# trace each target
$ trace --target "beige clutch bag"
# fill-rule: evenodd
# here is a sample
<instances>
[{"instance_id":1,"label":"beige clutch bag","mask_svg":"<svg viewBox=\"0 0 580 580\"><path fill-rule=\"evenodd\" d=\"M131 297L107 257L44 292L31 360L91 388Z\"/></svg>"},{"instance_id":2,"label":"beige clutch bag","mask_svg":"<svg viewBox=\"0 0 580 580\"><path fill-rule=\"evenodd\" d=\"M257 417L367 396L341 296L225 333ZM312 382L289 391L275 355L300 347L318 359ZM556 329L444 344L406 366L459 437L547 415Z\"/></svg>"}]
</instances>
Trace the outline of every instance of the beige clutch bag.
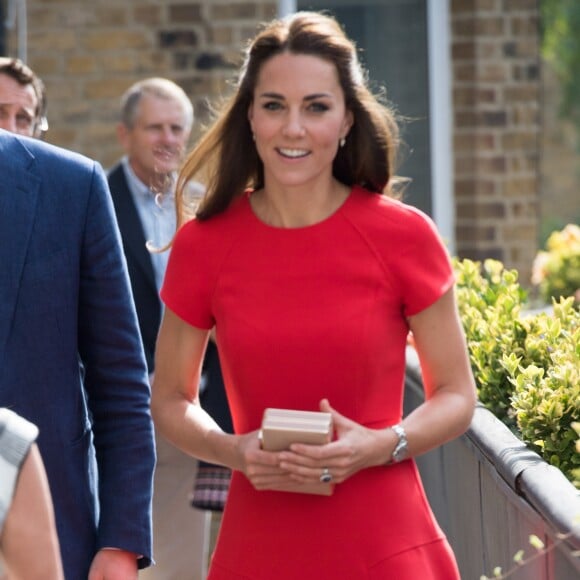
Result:
<instances>
[{"instance_id":1,"label":"beige clutch bag","mask_svg":"<svg viewBox=\"0 0 580 580\"><path fill-rule=\"evenodd\" d=\"M264 411L260 435L262 448L269 451L280 451L288 449L292 443L303 443L313 445L319 445L329 443L332 439L332 417L330 413L280 409L269 408ZM310 484L291 484L277 489L283 491L324 495L333 495L333 483L322 483Z\"/></svg>"}]
</instances>

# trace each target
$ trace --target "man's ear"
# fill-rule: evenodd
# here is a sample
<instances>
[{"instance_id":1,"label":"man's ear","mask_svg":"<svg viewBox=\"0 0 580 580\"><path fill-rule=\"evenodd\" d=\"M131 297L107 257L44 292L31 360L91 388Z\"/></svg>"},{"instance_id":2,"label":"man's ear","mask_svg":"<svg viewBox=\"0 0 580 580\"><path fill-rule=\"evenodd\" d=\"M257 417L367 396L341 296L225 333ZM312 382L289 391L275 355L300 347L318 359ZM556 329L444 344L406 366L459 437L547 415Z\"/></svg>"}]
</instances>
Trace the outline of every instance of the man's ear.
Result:
<instances>
[{"instance_id":1,"label":"man's ear","mask_svg":"<svg viewBox=\"0 0 580 580\"><path fill-rule=\"evenodd\" d=\"M116 128L116 131L118 140L122 147L126 149L128 134L128 130L126 126L122 123L119 123Z\"/></svg>"}]
</instances>

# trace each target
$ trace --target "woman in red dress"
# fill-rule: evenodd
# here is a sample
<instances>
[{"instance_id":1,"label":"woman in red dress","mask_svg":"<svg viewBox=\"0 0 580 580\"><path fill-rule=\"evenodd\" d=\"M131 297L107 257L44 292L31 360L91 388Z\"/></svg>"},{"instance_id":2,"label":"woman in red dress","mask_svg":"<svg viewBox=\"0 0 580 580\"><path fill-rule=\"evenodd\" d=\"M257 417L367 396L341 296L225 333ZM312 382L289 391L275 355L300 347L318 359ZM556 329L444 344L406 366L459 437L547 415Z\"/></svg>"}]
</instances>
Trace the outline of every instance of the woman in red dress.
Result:
<instances>
[{"instance_id":1,"label":"woman in red dress","mask_svg":"<svg viewBox=\"0 0 580 580\"><path fill-rule=\"evenodd\" d=\"M430 218L393 197L397 129L392 112L370 93L353 45L332 17L304 11L266 26L250 44L237 89L222 114L189 156L182 171L177 195L180 227L174 241L162 294L166 310L158 341L152 408L158 429L179 448L203 460L228 466L235 471L208 577L212 580L357 580L361 579L448 580L459 577L454 556L428 505L413 458L462 434L470 423L475 403L475 389L453 291L453 274L446 251ZM260 449L259 429L264 411L268 407L328 412L333 416L334 438L320 447L294 443L288 450L273 452ZM214 327L236 434L224 434L199 404L197 388L204 349ZM402 419L406 340L410 331L420 357L426 390L426 402ZM188 221L187 182L204 174L208 192L194 218ZM298 491L318 482L332 482L332 496L281 491L291 485Z\"/></svg>"}]
</instances>

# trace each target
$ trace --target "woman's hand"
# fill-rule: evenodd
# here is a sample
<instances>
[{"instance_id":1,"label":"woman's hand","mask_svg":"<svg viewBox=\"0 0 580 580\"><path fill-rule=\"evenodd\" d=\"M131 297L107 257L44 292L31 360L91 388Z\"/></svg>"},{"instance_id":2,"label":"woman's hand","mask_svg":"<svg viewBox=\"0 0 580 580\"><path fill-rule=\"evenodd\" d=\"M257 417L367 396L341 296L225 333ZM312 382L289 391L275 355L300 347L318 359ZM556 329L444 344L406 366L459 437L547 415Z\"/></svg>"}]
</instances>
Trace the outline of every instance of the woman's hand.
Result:
<instances>
[{"instance_id":1,"label":"woman's hand","mask_svg":"<svg viewBox=\"0 0 580 580\"><path fill-rule=\"evenodd\" d=\"M255 489L260 490L276 490L295 482L288 471L283 469L280 465L280 452L265 451L261 449L260 443L258 435L259 431L255 431L247 434L236 436L238 439L237 445L239 458L239 465L238 469L243 472Z\"/></svg>"},{"instance_id":2,"label":"woman's hand","mask_svg":"<svg viewBox=\"0 0 580 580\"><path fill-rule=\"evenodd\" d=\"M280 468L289 473L293 481L303 483L311 483L320 481L320 477L326 468L331 475L333 483L341 483L359 471L368 467L382 465L386 463L396 443L396 435L389 429L378 430L367 428L347 418L331 407L327 400L322 400L320 406L321 411L331 413L334 427L337 437L335 441L321 446L298 444L293 444L290 451L286 451L278 453L280 460Z\"/></svg>"}]
</instances>

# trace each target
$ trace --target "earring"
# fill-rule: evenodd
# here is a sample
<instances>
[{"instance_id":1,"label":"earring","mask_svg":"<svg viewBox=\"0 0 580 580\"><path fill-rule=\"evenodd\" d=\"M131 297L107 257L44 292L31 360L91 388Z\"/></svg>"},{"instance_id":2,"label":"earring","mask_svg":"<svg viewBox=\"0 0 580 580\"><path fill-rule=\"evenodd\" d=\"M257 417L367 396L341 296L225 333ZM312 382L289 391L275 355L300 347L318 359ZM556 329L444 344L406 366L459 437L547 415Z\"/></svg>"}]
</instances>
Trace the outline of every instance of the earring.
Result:
<instances>
[{"instance_id":1,"label":"earring","mask_svg":"<svg viewBox=\"0 0 580 580\"><path fill-rule=\"evenodd\" d=\"M346 141L345 137L342 137L339 142L340 146L340 147L344 147L344 146L346 142Z\"/></svg>"}]
</instances>

